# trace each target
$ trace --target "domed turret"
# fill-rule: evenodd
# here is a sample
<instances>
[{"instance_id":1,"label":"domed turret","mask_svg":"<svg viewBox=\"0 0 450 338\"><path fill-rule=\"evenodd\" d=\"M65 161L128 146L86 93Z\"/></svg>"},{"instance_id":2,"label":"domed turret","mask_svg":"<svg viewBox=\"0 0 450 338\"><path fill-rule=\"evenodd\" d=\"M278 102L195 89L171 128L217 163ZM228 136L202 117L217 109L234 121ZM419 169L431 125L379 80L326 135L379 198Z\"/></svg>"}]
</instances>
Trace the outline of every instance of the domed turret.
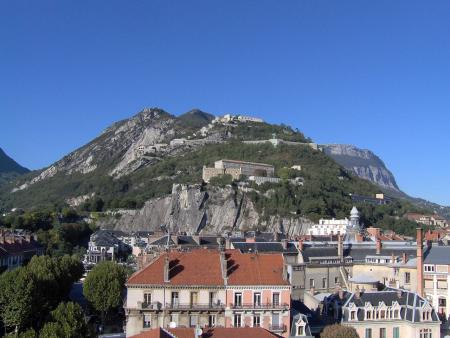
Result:
<instances>
[{"instance_id":1,"label":"domed turret","mask_svg":"<svg viewBox=\"0 0 450 338\"><path fill-rule=\"evenodd\" d=\"M359 228L359 212L355 206L353 206L353 207L350 214L350 223L353 228Z\"/></svg>"}]
</instances>

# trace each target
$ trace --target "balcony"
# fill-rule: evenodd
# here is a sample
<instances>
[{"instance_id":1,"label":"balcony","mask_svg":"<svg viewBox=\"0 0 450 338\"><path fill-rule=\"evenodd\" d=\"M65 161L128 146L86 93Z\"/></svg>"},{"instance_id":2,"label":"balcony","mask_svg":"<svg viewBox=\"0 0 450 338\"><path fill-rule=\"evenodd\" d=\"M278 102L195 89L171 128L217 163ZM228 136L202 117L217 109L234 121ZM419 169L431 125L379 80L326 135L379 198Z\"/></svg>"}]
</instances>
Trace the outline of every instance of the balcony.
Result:
<instances>
[{"instance_id":1,"label":"balcony","mask_svg":"<svg viewBox=\"0 0 450 338\"><path fill-rule=\"evenodd\" d=\"M165 308L167 310L177 310L184 311L182 310L197 311L220 311L224 310L225 306L224 304L218 303L166 303Z\"/></svg>"},{"instance_id":2,"label":"balcony","mask_svg":"<svg viewBox=\"0 0 450 338\"><path fill-rule=\"evenodd\" d=\"M269 331L276 332L285 332L286 330L286 325L282 324L278 324L280 325L269 325Z\"/></svg>"},{"instance_id":3,"label":"balcony","mask_svg":"<svg viewBox=\"0 0 450 338\"><path fill-rule=\"evenodd\" d=\"M144 302L138 302L138 309L143 310L161 310L163 304L159 302L148 303Z\"/></svg>"},{"instance_id":4,"label":"balcony","mask_svg":"<svg viewBox=\"0 0 450 338\"><path fill-rule=\"evenodd\" d=\"M245 303L241 304L230 304L230 309L253 310L288 310L289 308L289 304L283 303L263 303L259 304L251 303Z\"/></svg>"}]
</instances>

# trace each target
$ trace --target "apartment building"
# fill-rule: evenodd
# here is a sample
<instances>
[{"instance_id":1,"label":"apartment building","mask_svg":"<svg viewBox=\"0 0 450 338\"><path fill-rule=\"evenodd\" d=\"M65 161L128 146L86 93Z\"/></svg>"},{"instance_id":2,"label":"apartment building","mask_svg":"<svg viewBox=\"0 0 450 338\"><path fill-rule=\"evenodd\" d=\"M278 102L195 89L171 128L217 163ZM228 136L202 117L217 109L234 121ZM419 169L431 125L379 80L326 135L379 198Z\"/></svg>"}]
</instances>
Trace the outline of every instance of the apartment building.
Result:
<instances>
[{"instance_id":1,"label":"apartment building","mask_svg":"<svg viewBox=\"0 0 450 338\"><path fill-rule=\"evenodd\" d=\"M0 229L0 272L13 269L23 265L35 255L42 255L44 252L44 248L36 240L35 236L28 233L18 233L13 231Z\"/></svg>"},{"instance_id":2,"label":"apartment building","mask_svg":"<svg viewBox=\"0 0 450 338\"><path fill-rule=\"evenodd\" d=\"M398 338L405 337L436 338L440 337L440 321L436 313L431 305L426 299L421 297L416 293L409 292L398 289L388 289L384 291L372 292L363 292L359 291L352 293L342 308L342 315L341 324L354 327L361 338Z\"/></svg>"},{"instance_id":3,"label":"apartment building","mask_svg":"<svg viewBox=\"0 0 450 338\"><path fill-rule=\"evenodd\" d=\"M290 300L291 287L287 279L283 256L278 254L242 253L238 250L220 250L199 249L186 252L175 251L162 254L146 267L130 277L127 283L127 298L125 307L127 316L126 332L128 337L152 328L175 326L180 327L226 327L260 327L286 337L289 335Z\"/></svg>"}]
</instances>

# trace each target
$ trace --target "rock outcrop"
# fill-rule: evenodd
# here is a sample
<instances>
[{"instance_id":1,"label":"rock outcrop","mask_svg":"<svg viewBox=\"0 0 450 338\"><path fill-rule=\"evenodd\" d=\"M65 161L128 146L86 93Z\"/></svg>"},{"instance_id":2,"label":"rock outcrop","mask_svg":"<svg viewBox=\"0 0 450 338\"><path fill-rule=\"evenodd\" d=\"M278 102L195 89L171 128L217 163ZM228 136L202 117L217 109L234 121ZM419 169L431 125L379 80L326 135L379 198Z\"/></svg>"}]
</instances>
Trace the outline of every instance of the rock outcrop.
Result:
<instances>
[{"instance_id":1,"label":"rock outcrop","mask_svg":"<svg viewBox=\"0 0 450 338\"><path fill-rule=\"evenodd\" d=\"M129 231L145 230L150 231L159 229L161 225L168 226L173 232L200 233L219 234L226 231L239 230L250 230L281 231L290 235L297 235L306 234L311 224L309 220L299 217L281 217L274 215L265 220L257 211L252 202L244 192L230 187L224 188L213 188L205 192L200 185L190 185L174 184L171 195L160 198L150 199L140 210L121 210L109 213L110 216L99 221L101 227L111 228Z\"/></svg>"},{"instance_id":2,"label":"rock outcrop","mask_svg":"<svg viewBox=\"0 0 450 338\"><path fill-rule=\"evenodd\" d=\"M371 151L364 149L360 149L352 145L336 144L331 144L327 145L323 145L324 152L349 171L364 179L371 181L381 187L396 191L400 190L393 175L387 168L382 160Z\"/></svg>"}]
</instances>

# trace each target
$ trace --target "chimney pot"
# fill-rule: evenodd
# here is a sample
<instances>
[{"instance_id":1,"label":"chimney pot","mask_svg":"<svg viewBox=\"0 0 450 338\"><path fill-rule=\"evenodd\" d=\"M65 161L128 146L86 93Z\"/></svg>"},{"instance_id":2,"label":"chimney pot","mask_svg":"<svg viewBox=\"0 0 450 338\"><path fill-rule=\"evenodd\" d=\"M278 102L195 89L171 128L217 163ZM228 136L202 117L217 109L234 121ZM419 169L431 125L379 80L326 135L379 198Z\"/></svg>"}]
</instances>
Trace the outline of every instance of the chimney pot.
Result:
<instances>
[{"instance_id":1,"label":"chimney pot","mask_svg":"<svg viewBox=\"0 0 450 338\"><path fill-rule=\"evenodd\" d=\"M301 239L298 243L298 247L299 251L303 251L304 247L303 239L302 241Z\"/></svg>"},{"instance_id":2,"label":"chimney pot","mask_svg":"<svg viewBox=\"0 0 450 338\"><path fill-rule=\"evenodd\" d=\"M166 282L166 283L170 281L169 270L170 267L169 266L170 262L168 254L167 253L164 259L164 282Z\"/></svg>"},{"instance_id":3,"label":"chimney pot","mask_svg":"<svg viewBox=\"0 0 450 338\"><path fill-rule=\"evenodd\" d=\"M377 255L381 254L382 243L380 238L378 237L377 236L376 243L376 253Z\"/></svg>"},{"instance_id":4,"label":"chimney pot","mask_svg":"<svg viewBox=\"0 0 450 338\"><path fill-rule=\"evenodd\" d=\"M284 239L281 241L283 249L286 250L288 245L288 240L286 239Z\"/></svg>"}]
</instances>

